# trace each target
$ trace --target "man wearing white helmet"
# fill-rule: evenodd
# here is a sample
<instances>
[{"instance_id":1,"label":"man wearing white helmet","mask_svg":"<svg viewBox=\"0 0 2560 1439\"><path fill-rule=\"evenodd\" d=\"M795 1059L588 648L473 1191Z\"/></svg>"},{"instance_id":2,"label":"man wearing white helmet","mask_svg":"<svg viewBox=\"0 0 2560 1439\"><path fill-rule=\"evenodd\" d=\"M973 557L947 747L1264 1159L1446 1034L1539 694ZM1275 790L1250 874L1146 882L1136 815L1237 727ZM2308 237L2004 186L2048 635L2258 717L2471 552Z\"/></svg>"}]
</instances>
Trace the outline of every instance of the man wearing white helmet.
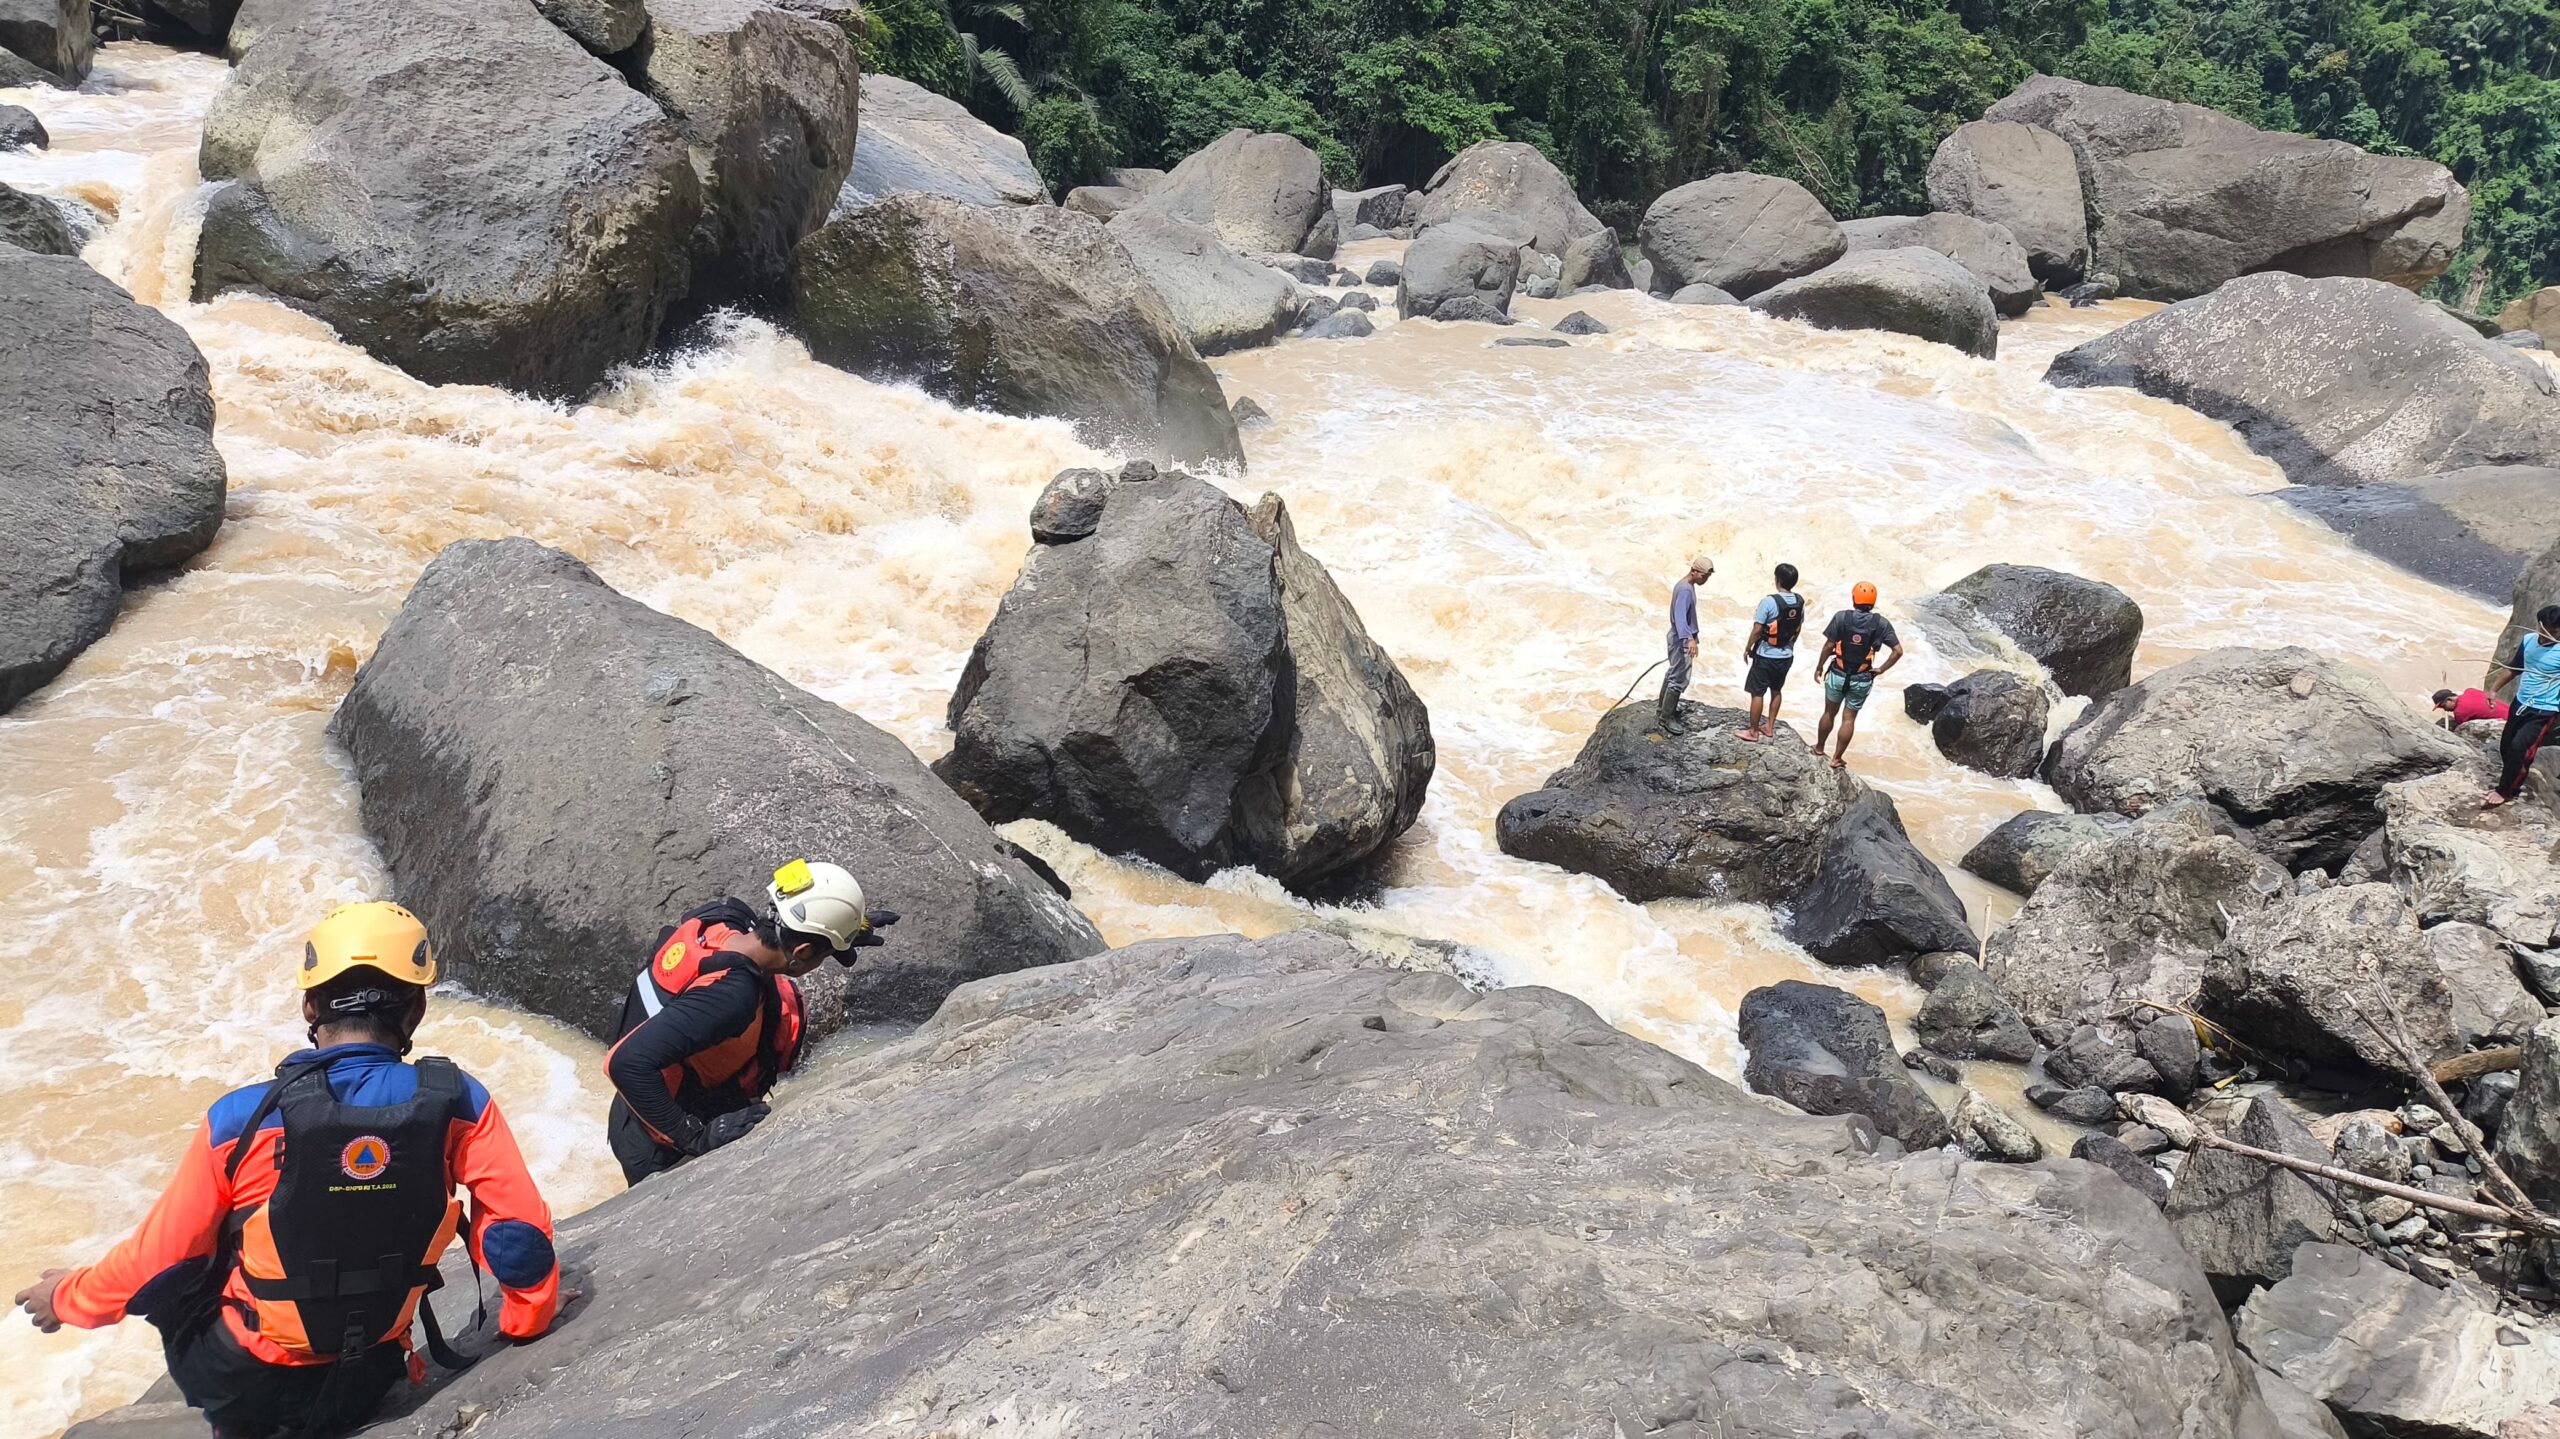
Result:
<instances>
[{"instance_id":1,"label":"man wearing white helmet","mask_svg":"<svg viewBox=\"0 0 2560 1439\"><path fill-rule=\"evenodd\" d=\"M793 859L776 871L767 892L771 912L762 914L733 897L693 909L662 933L649 965L637 976L604 1068L618 1095L609 1113L608 1138L630 1184L744 1136L769 1112L763 1097L799 1056L803 1009L795 980L832 958L850 966L857 949L881 944L878 930L898 921L895 912L866 909L862 889L848 871L834 864Z\"/></svg>"}]
</instances>

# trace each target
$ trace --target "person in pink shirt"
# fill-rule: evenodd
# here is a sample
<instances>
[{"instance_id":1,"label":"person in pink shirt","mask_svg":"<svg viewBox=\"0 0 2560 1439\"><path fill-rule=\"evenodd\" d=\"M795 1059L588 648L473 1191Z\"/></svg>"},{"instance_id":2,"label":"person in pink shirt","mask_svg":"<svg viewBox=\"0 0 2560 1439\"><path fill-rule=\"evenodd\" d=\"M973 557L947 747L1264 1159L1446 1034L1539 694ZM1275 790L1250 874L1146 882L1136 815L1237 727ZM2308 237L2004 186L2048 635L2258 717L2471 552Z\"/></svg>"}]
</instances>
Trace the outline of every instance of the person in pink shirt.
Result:
<instances>
[{"instance_id":1,"label":"person in pink shirt","mask_svg":"<svg viewBox=\"0 0 2560 1439\"><path fill-rule=\"evenodd\" d=\"M2506 720L2510 713L2510 706L2484 690L2473 688L2458 693L2448 689L2437 691L2433 697L2433 707L2448 716L2447 726L2456 729L2478 720Z\"/></svg>"}]
</instances>

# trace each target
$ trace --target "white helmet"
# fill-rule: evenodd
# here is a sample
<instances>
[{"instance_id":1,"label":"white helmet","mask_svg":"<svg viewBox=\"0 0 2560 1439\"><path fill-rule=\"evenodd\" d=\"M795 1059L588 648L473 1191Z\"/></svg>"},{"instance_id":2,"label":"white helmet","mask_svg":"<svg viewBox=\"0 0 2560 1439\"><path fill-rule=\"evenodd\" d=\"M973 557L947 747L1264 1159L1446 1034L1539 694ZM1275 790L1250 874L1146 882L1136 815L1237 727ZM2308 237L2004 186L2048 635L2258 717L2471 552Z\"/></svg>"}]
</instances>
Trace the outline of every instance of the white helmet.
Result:
<instances>
[{"instance_id":1,"label":"white helmet","mask_svg":"<svg viewBox=\"0 0 2560 1439\"><path fill-rule=\"evenodd\" d=\"M775 871L768 893L777 920L785 929L825 938L837 954L845 953L868 928L863 890L848 870L835 864L794 859Z\"/></svg>"}]
</instances>

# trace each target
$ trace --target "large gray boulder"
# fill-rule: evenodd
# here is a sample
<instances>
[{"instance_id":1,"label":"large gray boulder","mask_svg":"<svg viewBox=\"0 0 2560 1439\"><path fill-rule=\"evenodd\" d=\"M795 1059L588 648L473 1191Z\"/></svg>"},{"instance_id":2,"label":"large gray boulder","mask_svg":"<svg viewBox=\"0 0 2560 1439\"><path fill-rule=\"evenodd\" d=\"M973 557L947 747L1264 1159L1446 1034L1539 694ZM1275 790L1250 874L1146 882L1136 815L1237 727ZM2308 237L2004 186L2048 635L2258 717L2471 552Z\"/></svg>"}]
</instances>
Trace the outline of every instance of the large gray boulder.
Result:
<instances>
[{"instance_id":1,"label":"large gray boulder","mask_svg":"<svg viewBox=\"0 0 2560 1439\"><path fill-rule=\"evenodd\" d=\"M2221 946L2228 927L2224 914L2263 903L2289 885L2285 871L2237 840L2217 832L2206 809L2188 804L2151 815L2064 857L2008 923L1990 932L1984 951L1986 971L2033 1025L2066 1031L2084 1023L2105 1025L2127 1038L2151 1016L2143 1003L2184 1006L2196 990L2209 958Z\"/></svg>"},{"instance_id":2,"label":"large gray boulder","mask_svg":"<svg viewBox=\"0 0 2560 1439\"><path fill-rule=\"evenodd\" d=\"M1335 189L1331 193L1331 203L1337 226L1343 236L1348 237L1359 226L1366 225L1380 231L1392 230L1401 224L1410 188L1401 184L1388 184L1355 191Z\"/></svg>"},{"instance_id":3,"label":"large gray boulder","mask_svg":"<svg viewBox=\"0 0 2560 1439\"><path fill-rule=\"evenodd\" d=\"M950 402L1017 415L1056 415L1072 420L1086 441L1173 462L1242 463L1241 446L1218 381L1191 346L1174 315L1097 220L1059 208L973 206L943 196L901 195L833 218L801 245L793 270L796 329L819 361L864 374L911 380Z\"/></svg>"},{"instance_id":4,"label":"large gray boulder","mask_svg":"<svg viewBox=\"0 0 2560 1439\"><path fill-rule=\"evenodd\" d=\"M2347 1418L2355 1434L2452 1436L2456 1439L2482 1439L2540 1431L2503 1428L2525 1411L2560 1401L2560 1343L2543 1327L2516 1324L2459 1287L2425 1283L2358 1249L2320 1242L2299 1250L2284 1280L2251 1296L2238 1314L2237 1336L2255 1360Z\"/></svg>"},{"instance_id":5,"label":"large gray boulder","mask_svg":"<svg viewBox=\"0 0 2560 1439\"><path fill-rule=\"evenodd\" d=\"M76 256L82 245L60 206L47 198L0 183L0 246L38 254L57 256Z\"/></svg>"},{"instance_id":6,"label":"large gray boulder","mask_svg":"<svg viewBox=\"0 0 2560 1439\"><path fill-rule=\"evenodd\" d=\"M1996 310L2001 316L2020 316L2040 299L2043 288L2029 265L2027 252L2005 226L1966 214L1940 211L1917 217L1881 217L1840 222L1840 228L1849 252L1915 247L1931 250L1959 263L1984 284Z\"/></svg>"},{"instance_id":7,"label":"large gray boulder","mask_svg":"<svg viewBox=\"0 0 2560 1439\"><path fill-rule=\"evenodd\" d=\"M43 149L50 145L50 134L32 111L18 105L0 105L0 151L28 148Z\"/></svg>"},{"instance_id":8,"label":"large gray boulder","mask_svg":"<svg viewBox=\"0 0 2560 1439\"><path fill-rule=\"evenodd\" d=\"M1953 1136L1945 1115L1916 1083L1895 1049L1883 1011L1864 999L1833 987L1790 980L1752 990L1745 996L1738 1013L1739 1035L1748 1056L1744 1077L1753 1090L1779 1098L1812 1115L1864 1115L1882 1132L1916 1149L1946 1144Z\"/></svg>"},{"instance_id":9,"label":"large gray boulder","mask_svg":"<svg viewBox=\"0 0 2560 1439\"><path fill-rule=\"evenodd\" d=\"M2547 1210L2560 1207L2560 1019L2549 1019L2535 1026L2524 1040L2518 1087L2498 1126L2493 1155L2536 1204Z\"/></svg>"},{"instance_id":10,"label":"large gray boulder","mask_svg":"<svg viewBox=\"0 0 2560 1439\"><path fill-rule=\"evenodd\" d=\"M307 0L242 0L233 17L224 41L224 55L236 62L269 30L288 25ZM642 0L572 0L583 8L590 3L600 11L608 9L629 14L633 39L645 27L646 13ZM557 8L537 0L536 8L575 37L578 31L562 21Z\"/></svg>"},{"instance_id":11,"label":"large gray boulder","mask_svg":"<svg viewBox=\"0 0 2560 1439\"><path fill-rule=\"evenodd\" d=\"M651 14L647 0L533 0L538 11L592 52L602 56L618 56L638 41L649 29ZM165 0L154 0L154 4L165 4ZM259 0L247 0L252 6Z\"/></svg>"},{"instance_id":12,"label":"large gray boulder","mask_svg":"<svg viewBox=\"0 0 2560 1439\"><path fill-rule=\"evenodd\" d=\"M194 276L199 299L239 285L263 290L316 315L371 353L431 383L489 383L547 393L575 393L648 350L690 274L689 238L702 211L699 185L673 121L522 0L309 0L246 53L207 118L199 167L216 185L207 202Z\"/></svg>"},{"instance_id":13,"label":"large gray boulder","mask_svg":"<svg viewBox=\"0 0 2560 1439\"><path fill-rule=\"evenodd\" d=\"M690 299L696 307L776 295L788 273L795 246L830 215L854 159L859 77L850 39L840 25L758 0L647 0L650 20L641 62L643 84L680 125L704 204L693 238L694 277Z\"/></svg>"},{"instance_id":14,"label":"large gray boulder","mask_svg":"<svg viewBox=\"0 0 2560 1439\"><path fill-rule=\"evenodd\" d=\"M2007 670L1987 669L1968 674L1947 687L1930 725L1933 741L1942 755L1962 766L2000 777L2029 778L2036 776L2044 756L2049 704L2040 682L2026 680Z\"/></svg>"},{"instance_id":15,"label":"large gray boulder","mask_svg":"<svg viewBox=\"0 0 2560 1439\"><path fill-rule=\"evenodd\" d=\"M2235 911L2229 933L2205 971L2197 1003L2201 1012L2261 1052L2292 1057L2321 1070L2408 1080L2406 1065L2361 1016L2389 1024L2383 992L2400 1008L2409 1040L2431 1066L2459 1054L2466 1047L2453 1019L2454 995L2422 940L2416 916L2398 889L2386 882L2335 887Z\"/></svg>"},{"instance_id":16,"label":"large gray boulder","mask_svg":"<svg viewBox=\"0 0 2560 1439\"><path fill-rule=\"evenodd\" d=\"M183 330L75 259L0 246L0 528L11 537L14 559L0 571L0 712L5 712L49 680L112 626L128 575L177 563L207 547L224 517L225 466L212 441L214 410L205 362Z\"/></svg>"},{"instance_id":17,"label":"large gray boulder","mask_svg":"<svg viewBox=\"0 0 2560 1439\"><path fill-rule=\"evenodd\" d=\"M2351 486L2293 485L2278 493L2283 500L2318 517L2366 550L2423 578L2494 601L2506 597L2518 578L2545 548L2560 541L2560 468L2543 465L2476 465L2421 475L2404 482L2377 482Z\"/></svg>"},{"instance_id":18,"label":"large gray boulder","mask_svg":"<svg viewBox=\"0 0 2560 1439\"><path fill-rule=\"evenodd\" d=\"M1507 854L1595 875L1631 899L1694 898L1774 904L1789 902L1814 881L1829 834L1860 791L1856 783L1809 750L1788 726L1774 742L1746 743L1733 734L1746 717L1736 711L1683 702L1684 734L1653 740L1654 706L1645 700L1604 715L1572 765L1551 774L1544 787L1506 802L1497 818L1496 841Z\"/></svg>"},{"instance_id":19,"label":"large gray boulder","mask_svg":"<svg viewBox=\"0 0 2560 1439\"><path fill-rule=\"evenodd\" d=\"M2046 667L2064 695L2105 696L2127 683L2145 622L2140 606L2116 586L2040 566L1989 564L1948 586L1943 593L1969 604L1972 613Z\"/></svg>"},{"instance_id":20,"label":"large gray boulder","mask_svg":"<svg viewBox=\"0 0 2560 1439\"><path fill-rule=\"evenodd\" d=\"M2297 872L2316 867L2335 872L2382 822L2381 793L2391 783L2451 767L2468 753L2371 672L2288 648L2216 650L2154 674L2093 703L2056 743L2045 774L2076 809L2136 814L2182 799L2201 799L2217 807L2258 849Z\"/></svg>"},{"instance_id":21,"label":"large gray boulder","mask_svg":"<svg viewBox=\"0 0 2560 1439\"><path fill-rule=\"evenodd\" d=\"M1568 179L1535 146L1515 141L1484 140L1467 147L1436 171L1414 202L1412 216L1418 233L1449 221L1470 210L1492 210L1512 217L1528 231L1527 245L1547 254L1562 256L1573 242L1605 228L1579 201Z\"/></svg>"},{"instance_id":22,"label":"large gray boulder","mask_svg":"<svg viewBox=\"0 0 2560 1439\"><path fill-rule=\"evenodd\" d=\"M470 1414L476 1439L568 1439L608 1415L636 1436L668 1435L708 1414L727 1432L1194 1434L1671 1435L2155 1439L2266 1439L2269 1421L2208 1289L2149 1204L2091 1165L1979 1165L1947 1152L1868 1158L1855 1122L1790 1115L1607 1025L1576 999L1538 988L1475 995L1449 976L1362 968L1341 940L1169 940L969 987L917 1036L811 1074L748 1139L564 1224L563 1264L588 1301L541 1344L501 1348L382 1434L425 1439Z\"/></svg>"},{"instance_id":23,"label":"large gray boulder","mask_svg":"<svg viewBox=\"0 0 2560 1439\"><path fill-rule=\"evenodd\" d=\"M2560 406L2551 374L2524 353L2480 337L2430 303L2380 281L2264 274L2235 279L2208 296L2171 306L2057 356L2046 379L2062 386L2124 386L2173 401L2235 426L2253 448L2276 462L2295 482L2350 484L2406 479L2471 465L2560 464Z\"/></svg>"},{"instance_id":24,"label":"large gray boulder","mask_svg":"<svg viewBox=\"0 0 2560 1439\"><path fill-rule=\"evenodd\" d=\"M2386 874L2410 898L2421 923L2432 930L2450 923L2481 927L2522 950L2544 950L2560 937L2560 820L2547 806L2523 802L2485 813L2480 807L2481 793L2489 781L2485 758L2480 763L2386 786L2382 794L2382 860Z\"/></svg>"},{"instance_id":25,"label":"large gray boulder","mask_svg":"<svg viewBox=\"0 0 2560 1439\"><path fill-rule=\"evenodd\" d=\"M1444 308L1473 300L1506 315L1518 276L1521 242L1465 222L1449 222L1417 236L1404 255L1397 290L1399 316L1437 318Z\"/></svg>"},{"instance_id":26,"label":"large gray boulder","mask_svg":"<svg viewBox=\"0 0 2560 1439\"><path fill-rule=\"evenodd\" d=\"M1568 242L1561 259L1556 285L1558 295L1568 295L1587 287L1620 289L1635 288L1634 280L1626 264L1621 241L1615 228L1605 226Z\"/></svg>"},{"instance_id":27,"label":"large gray boulder","mask_svg":"<svg viewBox=\"0 0 2560 1439\"><path fill-rule=\"evenodd\" d=\"M2023 896L2030 896L2069 855L2108 837L2134 822L2126 817L2112 814L2085 814L2030 810L2012 816L1975 844L1959 861L1960 868Z\"/></svg>"},{"instance_id":28,"label":"large gray boulder","mask_svg":"<svg viewBox=\"0 0 2560 1439\"><path fill-rule=\"evenodd\" d=\"M523 539L452 544L427 568L340 706L329 731L353 762L365 828L380 848L397 896L429 925L447 973L473 989L609 1038L627 990L664 925L689 906L730 894L758 903L773 867L795 856L834 860L854 872L872 903L903 915L889 942L848 973L850 1017L913 1020L929 1015L954 986L980 976L1081 957L1102 948L1093 926L893 737L748 660L710 634L616 593L574 558Z\"/></svg>"},{"instance_id":29,"label":"large gray boulder","mask_svg":"<svg viewBox=\"0 0 2560 1439\"><path fill-rule=\"evenodd\" d=\"M2252 1289L2287 1277L2299 1246L2327 1241L2338 1228L2326 1182L2225 1150L2197 1148L2182 1163L2163 1210L2182 1244L2196 1259L2227 1303L2237 1304ZM2227 1137L2237 1143L2317 1163L2328 1163L2331 1155L2280 1100L2270 1095L2249 1100Z\"/></svg>"},{"instance_id":30,"label":"large gray boulder","mask_svg":"<svg viewBox=\"0 0 2560 1439\"><path fill-rule=\"evenodd\" d=\"M2049 284L2066 285L2080 280L2089 267L2089 235L2078 166L2070 145L2050 131L2010 121L1982 120L1960 125L1937 147L1925 179L1932 210L1964 214L2007 229L2024 251L2033 276Z\"/></svg>"},{"instance_id":31,"label":"large gray boulder","mask_svg":"<svg viewBox=\"0 0 2560 1439\"><path fill-rule=\"evenodd\" d=\"M1185 159L1130 207L1206 227L1237 252L1287 254L1297 250L1331 200L1316 153L1292 136L1233 129Z\"/></svg>"},{"instance_id":32,"label":"large gray boulder","mask_svg":"<svg viewBox=\"0 0 2560 1439\"><path fill-rule=\"evenodd\" d=\"M2420 158L2374 155L2342 142L2260 131L2210 109L2039 74L1990 109L1985 119L2024 122L2053 132L2073 147L2090 222L2093 269L2115 275L2123 294L2179 301L2260 270L2368 278L2414 288L2442 273L2460 247L2470 210L2468 195L2445 167Z\"/></svg>"},{"instance_id":33,"label":"large gray boulder","mask_svg":"<svg viewBox=\"0 0 2560 1439\"><path fill-rule=\"evenodd\" d=\"M1108 852L1141 856L1192 877L1249 864L1285 882L1308 882L1368 860L1413 822L1435 762L1426 711L1391 661L1369 638L1321 565L1303 552L1276 497L1249 513L1212 486L1187 475L1134 468L1099 489L1100 507L1087 523L1034 525L1043 534L971 655L948 709L955 745L935 769L992 821L1041 818ZM1052 483L1093 491L1080 471Z\"/></svg>"},{"instance_id":34,"label":"large gray boulder","mask_svg":"<svg viewBox=\"0 0 2560 1439\"><path fill-rule=\"evenodd\" d=\"M1737 171L1685 184L1655 199L1638 227L1641 252L1651 268L1651 287L1657 294L1672 294L1687 286L1704 282L1744 300L1782 281L1809 274L1839 259L1847 249L1837 223L1812 194L1791 180Z\"/></svg>"},{"instance_id":35,"label":"large gray boulder","mask_svg":"<svg viewBox=\"0 0 2560 1439\"><path fill-rule=\"evenodd\" d=\"M1760 290L1745 302L1760 313L1828 329L1893 331L1944 344L1980 358L1993 358L1998 344L1998 318L1982 280L1966 267L1929 248L1905 247L1853 253L1817 271Z\"/></svg>"},{"instance_id":36,"label":"large gray boulder","mask_svg":"<svg viewBox=\"0 0 2560 1439\"><path fill-rule=\"evenodd\" d=\"M43 84L72 89L88 77L96 49L92 0L0 0L0 86Z\"/></svg>"},{"instance_id":37,"label":"large gray boulder","mask_svg":"<svg viewBox=\"0 0 2560 1439\"><path fill-rule=\"evenodd\" d=\"M1203 357L1266 344L1293 323L1299 311L1296 287L1280 271L1239 258L1208 229L1147 210L1121 213L1105 227L1171 311L1195 350Z\"/></svg>"},{"instance_id":38,"label":"large gray boulder","mask_svg":"<svg viewBox=\"0 0 2560 1439\"><path fill-rule=\"evenodd\" d=\"M1132 188L1106 185L1075 186L1063 196L1060 203L1067 210L1088 215L1106 222L1132 208L1142 196L1142 192Z\"/></svg>"},{"instance_id":39,"label":"large gray boulder","mask_svg":"<svg viewBox=\"0 0 2560 1439\"><path fill-rule=\"evenodd\" d=\"M979 120L958 102L895 76L867 73L860 78L860 125L851 165L836 202L837 210L855 208L898 193L937 194L975 204L1045 204L1049 193L1021 141Z\"/></svg>"},{"instance_id":40,"label":"large gray boulder","mask_svg":"<svg viewBox=\"0 0 2560 1439\"><path fill-rule=\"evenodd\" d=\"M1913 1019L1913 1034L1923 1047L1946 1058L1960 1060L1985 1059L2024 1063L2034 1058L2039 1045L2016 1009L1983 972L1971 963L1952 964L1929 992Z\"/></svg>"},{"instance_id":41,"label":"large gray boulder","mask_svg":"<svg viewBox=\"0 0 2560 1439\"><path fill-rule=\"evenodd\" d=\"M1878 965L1904 962L1926 953L1974 951L1980 946L1963 906L1937 865L1911 843L1890 797L1880 791L1861 788L1825 838L1822 859L1809 886L1794 899L1785 932L1816 958L1834 965Z\"/></svg>"}]
</instances>

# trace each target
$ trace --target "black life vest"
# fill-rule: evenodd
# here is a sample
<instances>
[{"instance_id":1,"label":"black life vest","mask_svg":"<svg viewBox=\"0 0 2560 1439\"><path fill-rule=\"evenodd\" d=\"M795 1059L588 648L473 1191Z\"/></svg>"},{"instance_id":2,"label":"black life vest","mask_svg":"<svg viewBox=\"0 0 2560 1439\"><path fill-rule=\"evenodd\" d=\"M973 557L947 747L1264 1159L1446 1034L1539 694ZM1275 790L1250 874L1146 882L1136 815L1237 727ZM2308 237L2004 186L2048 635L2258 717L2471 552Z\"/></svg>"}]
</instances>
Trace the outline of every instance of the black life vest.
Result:
<instances>
[{"instance_id":1,"label":"black life vest","mask_svg":"<svg viewBox=\"0 0 2560 1439\"><path fill-rule=\"evenodd\" d=\"M1853 612L1841 637L1837 642L1837 667L1843 674L1853 678L1865 675L1870 672L1879 637L1871 615Z\"/></svg>"},{"instance_id":2,"label":"black life vest","mask_svg":"<svg viewBox=\"0 0 2560 1439\"><path fill-rule=\"evenodd\" d=\"M327 1082L328 1061L279 1066L278 1077L232 1154L232 1176L270 1109L283 1117L275 1190L262 1206L235 1216L231 1250L258 1309L253 1321L262 1334L286 1348L319 1357L339 1358L397 1338L408 1328L412 1303L442 1283L436 1265L462 1218L446 1163L450 1125L463 1115L465 1088L459 1069L442 1057L416 1061L417 1089L406 1103L360 1107L337 1100ZM439 1362L452 1363L428 1320Z\"/></svg>"},{"instance_id":3,"label":"black life vest","mask_svg":"<svg viewBox=\"0 0 2560 1439\"><path fill-rule=\"evenodd\" d=\"M1805 615L1805 603L1799 594L1772 594L1770 598L1777 607L1777 615L1764 625L1760 642L1763 647L1774 649L1790 649L1800 635Z\"/></svg>"}]
</instances>

